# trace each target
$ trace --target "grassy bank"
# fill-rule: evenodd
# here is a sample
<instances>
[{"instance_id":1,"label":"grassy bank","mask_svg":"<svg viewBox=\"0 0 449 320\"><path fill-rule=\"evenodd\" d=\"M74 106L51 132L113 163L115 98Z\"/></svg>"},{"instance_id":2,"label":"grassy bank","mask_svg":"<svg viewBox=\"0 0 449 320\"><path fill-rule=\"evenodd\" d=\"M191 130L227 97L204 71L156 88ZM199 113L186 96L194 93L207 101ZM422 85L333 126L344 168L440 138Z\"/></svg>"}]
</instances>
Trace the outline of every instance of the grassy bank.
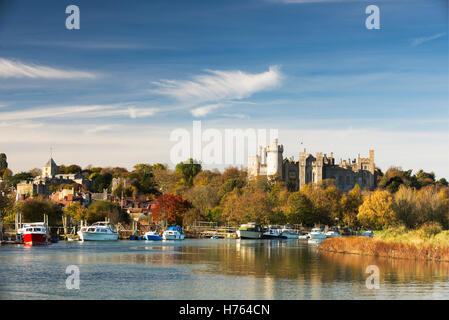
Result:
<instances>
[{"instance_id":1,"label":"grassy bank","mask_svg":"<svg viewBox=\"0 0 449 320\"><path fill-rule=\"evenodd\" d=\"M417 230L408 230L402 227L389 229L382 231L376 232L374 238L362 237L346 237L326 239L320 246L320 250L334 252L376 256L405 259L413 259L439 261L449 261L449 231L442 231L437 228L427 226Z\"/></svg>"}]
</instances>

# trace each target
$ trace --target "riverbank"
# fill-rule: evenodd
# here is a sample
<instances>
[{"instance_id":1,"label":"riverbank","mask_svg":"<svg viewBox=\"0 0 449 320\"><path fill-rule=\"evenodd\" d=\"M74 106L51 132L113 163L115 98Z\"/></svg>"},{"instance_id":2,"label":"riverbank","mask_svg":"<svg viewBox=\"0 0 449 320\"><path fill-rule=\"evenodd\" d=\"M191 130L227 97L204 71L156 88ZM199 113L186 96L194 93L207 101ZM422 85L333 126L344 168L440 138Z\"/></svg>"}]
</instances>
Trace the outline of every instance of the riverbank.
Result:
<instances>
[{"instance_id":1,"label":"riverbank","mask_svg":"<svg viewBox=\"0 0 449 320\"><path fill-rule=\"evenodd\" d=\"M350 237L332 238L324 240L320 246L320 250L332 252L363 255L367 255L392 258L439 261L444 261L449 262L449 231L441 231L437 232L424 228L416 230L408 230L404 228L394 228L387 230L376 232L374 238L364 237Z\"/></svg>"}]
</instances>

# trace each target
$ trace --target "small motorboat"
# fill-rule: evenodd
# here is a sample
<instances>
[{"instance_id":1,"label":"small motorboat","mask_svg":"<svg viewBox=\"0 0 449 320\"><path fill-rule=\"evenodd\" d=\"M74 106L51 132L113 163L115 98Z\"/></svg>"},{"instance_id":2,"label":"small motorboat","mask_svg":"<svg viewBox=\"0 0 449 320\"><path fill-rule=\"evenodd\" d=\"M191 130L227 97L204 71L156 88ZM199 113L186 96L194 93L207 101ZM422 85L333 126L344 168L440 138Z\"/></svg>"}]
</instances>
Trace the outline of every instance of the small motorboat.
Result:
<instances>
[{"instance_id":1,"label":"small motorboat","mask_svg":"<svg viewBox=\"0 0 449 320\"><path fill-rule=\"evenodd\" d=\"M287 239L287 236L283 235L282 235L280 230L275 228L270 228L270 227L263 233L262 238L265 239Z\"/></svg>"},{"instance_id":2,"label":"small motorboat","mask_svg":"<svg viewBox=\"0 0 449 320\"><path fill-rule=\"evenodd\" d=\"M322 232L320 228L313 228L309 234L309 238L312 239L325 239L326 237L326 235Z\"/></svg>"},{"instance_id":3,"label":"small motorboat","mask_svg":"<svg viewBox=\"0 0 449 320\"><path fill-rule=\"evenodd\" d=\"M256 224L257 223L247 223L249 224L244 224L240 226L240 227L236 232L238 238L243 239L262 239L263 231L262 227L261 226Z\"/></svg>"},{"instance_id":4,"label":"small motorboat","mask_svg":"<svg viewBox=\"0 0 449 320\"><path fill-rule=\"evenodd\" d=\"M114 241L118 240L118 231L116 231L114 227L111 223L107 222L97 222L92 225L88 227L82 227L80 231L76 232L79 236L81 241Z\"/></svg>"},{"instance_id":5,"label":"small motorboat","mask_svg":"<svg viewBox=\"0 0 449 320\"><path fill-rule=\"evenodd\" d=\"M215 239L215 240L220 238L217 236L211 236L210 240L211 239Z\"/></svg>"},{"instance_id":6,"label":"small motorboat","mask_svg":"<svg viewBox=\"0 0 449 320\"><path fill-rule=\"evenodd\" d=\"M149 241L158 241L162 240L162 238L157 231L149 231L144 234L143 239Z\"/></svg>"},{"instance_id":7,"label":"small motorboat","mask_svg":"<svg viewBox=\"0 0 449 320\"><path fill-rule=\"evenodd\" d=\"M181 227L177 227L171 226L173 227L169 227L168 230L164 231L162 236L163 240L183 240L185 239L185 235L183 234L182 229Z\"/></svg>"},{"instance_id":8,"label":"small motorboat","mask_svg":"<svg viewBox=\"0 0 449 320\"><path fill-rule=\"evenodd\" d=\"M281 235L286 237L288 239L299 239L299 234L298 234L292 229L287 228L283 228L281 231Z\"/></svg>"},{"instance_id":9,"label":"small motorboat","mask_svg":"<svg viewBox=\"0 0 449 320\"><path fill-rule=\"evenodd\" d=\"M34 245L47 245L52 242L51 237L48 230L47 223L43 222L24 224L22 228L18 230L18 239L22 239L24 244L33 246Z\"/></svg>"},{"instance_id":10,"label":"small motorboat","mask_svg":"<svg viewBox=\"0 0 449 320\"><path fill-rule=\"evenodd\" d=\"M335 230L331 230L325 233L325 234L327 238L340 237L342 236Z\"/></svg>"}]
</instances>

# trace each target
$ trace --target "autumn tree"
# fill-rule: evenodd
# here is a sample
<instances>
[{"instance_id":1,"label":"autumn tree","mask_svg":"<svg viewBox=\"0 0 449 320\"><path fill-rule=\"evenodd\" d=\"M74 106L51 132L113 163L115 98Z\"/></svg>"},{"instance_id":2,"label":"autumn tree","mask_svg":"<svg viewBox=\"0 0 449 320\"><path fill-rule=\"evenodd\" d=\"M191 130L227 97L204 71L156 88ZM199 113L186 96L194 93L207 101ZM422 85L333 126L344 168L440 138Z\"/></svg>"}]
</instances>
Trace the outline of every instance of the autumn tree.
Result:
<instances>
[{"instance_id":1,"label":"autumn tree","mask_svg":"<svg viewBox=\"0 0 449 320\"><path fill-rule=\"evenodd\" d=\"M161 194L156 200L153 206L152 211L152 216L154 221L159 223L163 222L166 227L168 224L173 225L182 225L183 223L184 214L192 207L191 203L179 196L171 194Z\"/></svg>"},{"instance_id":2,"label":"autumn tree","mask_svg":"<svg viewBox=\"0 0 449 320\"><path fill-rule=\"evenodd\" d=\"M358 210L360 206L363 202L363 198L361 192L361 190L358 184L356 184L353 189L346 193L342 195L340 202L340 206L342 215L342 219L343 223L349 226L355 226L357 223L357 218Z\"/></svg>"},{"instance_id":3,"label":"autumn tree","mask_svg":"<svg viewBox=\"0 0 449 320\"><path fill-rule=\"evenodd\" d=\"M393 200L392 196L389 191L383 190L376 190L371 194L366 196L362 204L359 209L357 217L361 225L375 230L379 230L394 225L396 221L395 213L393 209Z\"/></svg>"},{"instance_id":4,"label":"autumn tree","mask_svg":"<svg viewBox=\"0 0 449 320\"><path fill-rule=\"evenodd\" d=\"M81 221L87 218L87 209L83 206L80 203L76 202L64 208L63 212L67 215L74 219L74 220Z\"/></svg>"}]
</instances>

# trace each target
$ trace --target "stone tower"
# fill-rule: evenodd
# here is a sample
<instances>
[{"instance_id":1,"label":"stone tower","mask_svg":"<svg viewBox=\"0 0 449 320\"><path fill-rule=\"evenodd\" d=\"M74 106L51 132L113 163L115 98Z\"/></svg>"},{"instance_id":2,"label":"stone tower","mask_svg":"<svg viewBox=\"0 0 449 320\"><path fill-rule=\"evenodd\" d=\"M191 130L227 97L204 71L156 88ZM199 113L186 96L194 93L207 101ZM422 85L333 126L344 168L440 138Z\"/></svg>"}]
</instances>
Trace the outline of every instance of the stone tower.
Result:
<instances>
[{"instance_id":1,"label":"stone tower","mask_svg":"<svg viewBox=\"0 0 449 320\"><path fill-rule=\"evenodd\" d=\"M306 150L304 147L304 151L299 153L299 187L300 189L307 184L306 179L306 165L307 155Z\"/></svg>"},{"instance_id":2,"label":"stone tower","mask_svg":"<svg viewBox=\"0 0 449 320\"><path fill-rule=\"evenodd\" d=\"M267 176L269 176L278 175L282 180L282 176L283 150L283 145L278 145L278 139L273 139L271 145L266 148L266 152L267 154L266 158L267 170Z\"/></svg>"},{"instance_id":3,"label":"stone tower","mask_svg":"<svg viewBox=\"0 0 449 320\"><path fill-rule=\"evenodd\" d=\"M52 158L50 158L50 159L42 169L42 177L45 178L52 178L57 174L58 174L59 169L58 167Z\"/></svg>"}]
</instances>

